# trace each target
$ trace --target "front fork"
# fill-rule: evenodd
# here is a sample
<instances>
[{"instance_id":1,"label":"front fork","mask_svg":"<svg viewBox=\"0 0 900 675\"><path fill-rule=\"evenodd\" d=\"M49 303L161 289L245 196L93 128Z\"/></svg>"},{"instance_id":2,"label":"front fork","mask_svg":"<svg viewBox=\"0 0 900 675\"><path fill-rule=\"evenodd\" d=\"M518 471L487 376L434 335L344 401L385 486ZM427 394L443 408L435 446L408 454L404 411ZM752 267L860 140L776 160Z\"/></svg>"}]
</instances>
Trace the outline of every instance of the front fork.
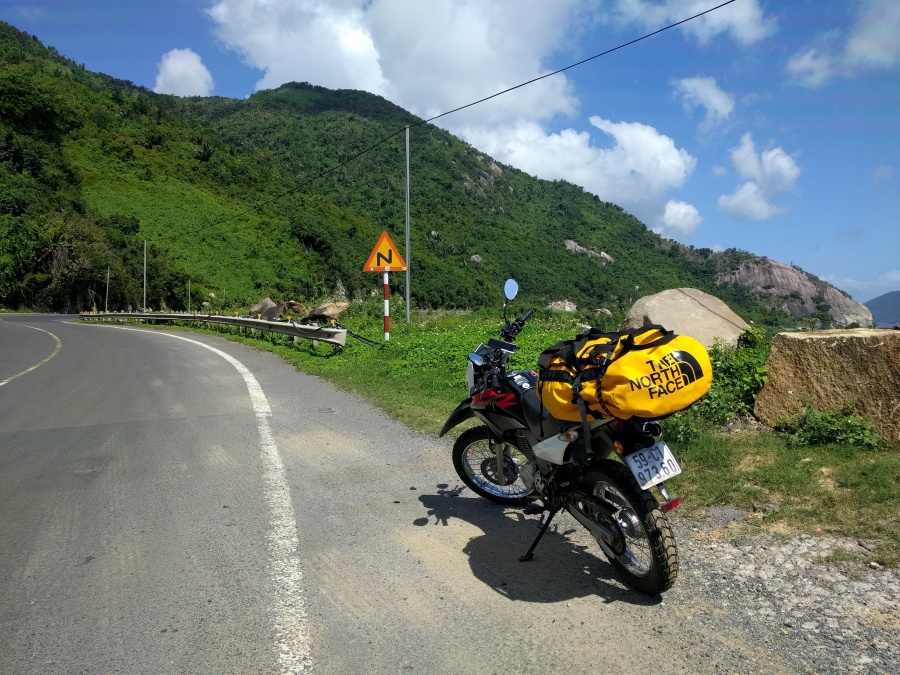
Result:
<instances>
[{"instance_id":1,"label":"front fork","mask_svg":"<svg viewBox=\"0 0 900 675\"><path fill-rule=\"evenodd\" d=\"M492 435L489 440L489 446L494 455L492 459L494 464L494 473L496 481L500 485L508 485L513 483L520 478L515 464L511 457L509 449L511 444L502 440L496 440Z\"/></svg>"},{"instance_id":2,"label":"front fork","mask_svg":"<svg viewBox=\"0 0 900 675\"><path fill-rule=\"evenodd\" d=\"M489 442L491 449L495 452L496 470L496 475L498 480L501 481L505 480L505 449L508 445L502 441L497 442L492 437Z\"/></svg>"}]
</instances>

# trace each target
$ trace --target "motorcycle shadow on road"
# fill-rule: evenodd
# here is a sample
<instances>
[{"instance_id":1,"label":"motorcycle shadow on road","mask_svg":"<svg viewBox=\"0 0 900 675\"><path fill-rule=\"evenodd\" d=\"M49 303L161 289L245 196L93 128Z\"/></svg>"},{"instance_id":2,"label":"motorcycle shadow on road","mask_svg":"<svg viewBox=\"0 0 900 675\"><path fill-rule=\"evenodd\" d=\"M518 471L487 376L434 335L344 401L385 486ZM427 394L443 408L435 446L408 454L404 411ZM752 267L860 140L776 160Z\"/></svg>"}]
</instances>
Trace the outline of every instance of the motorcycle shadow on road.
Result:
<instances>
[{"instance_id":1,"label":"motorcycle shadow on road","mask_svg":"<svg viewBox=\"0 0 900 675\"><path fill-rule=\"evenodd\" d=\"M539 545L532 561L520 562L519 557L525 553L539 532L540 516L525 516L519 509L505 508L482 499L463 496L468 491L463 487L452 488L445 484L438 484L436 493L420 495L419 500L427 510L427 516L416 519L413 524L419 526L448 525L450 520L457 518L478 527L485 534L472 538L462 550L468 557L473 574L498 593L512 600L539 603L553 603L581 597L598 596L608 603L621 602L643 606L652 606L661 603L661 596L647 596L630 589L619 580L614 569L606 560L599 546L577 521L566 513L559 513Z\"/></svg>"}]
</instances>

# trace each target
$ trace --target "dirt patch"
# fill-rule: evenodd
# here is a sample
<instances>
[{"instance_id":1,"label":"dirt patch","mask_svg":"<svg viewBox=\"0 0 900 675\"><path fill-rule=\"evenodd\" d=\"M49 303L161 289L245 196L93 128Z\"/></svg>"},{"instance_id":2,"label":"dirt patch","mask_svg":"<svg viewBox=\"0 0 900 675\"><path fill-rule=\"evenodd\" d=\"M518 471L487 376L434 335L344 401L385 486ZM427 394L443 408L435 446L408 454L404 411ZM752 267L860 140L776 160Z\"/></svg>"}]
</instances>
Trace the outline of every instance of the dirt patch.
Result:
<instances>
[{"instance_id":1,"label":"dirt patch","mask_svg":"<svg viewBox=\"0 0 900 675\"><path fill-rule=\"evenodd\" d=\"M746 537L748 533L754 531L755 527L746 522L732 523L722 526L716 526L702 529L691 534L695 541L706 543L718 542L735 541Z\"/></svg>"},{"instance_id":2,"label":"dirt patch","mask_svg":"<svg viewBox=\"0 0 900 675\"><path fill-rule=\"evenodd\" d=\"M783 521L777 521L765 524L765 529L770 532L785 536L792 536L800 533L802 531Z\"/></svg>"},{"instance_id":3,"label":"dirt patch","mask_svg":"<svg viewBox=\"0 0 900 675\"><path fill-rule=\"evenodd\" d=\"M891 630L896 630L900 631L900 609L889 609L871 608L864 613L861 617L862 623L869 627Z\"/></svg>"},{"instance_id":4,"label":"dirt patch","mask_svg":"<svg viewBox=\"0 0 900 675\"><path fill-rule=\"evenodd\" d=\"M818 480L818 484L825 490L833 491L837 489L837 485L835 481L832 477L833 472L832 467L821 467L820 472L822 475Z\"/></svg>"},{"instance_id":5,"label":"dirt patch","mask_svg":"<svg viewBox=\"0 0 900 675\"><path fill-rule=\"evenodd\" d=\"M775 463L775 458L769 456L754 454L748 454L742 458L737 467L738 471L745 473L751 472L763 467L769 466Z\"/></svg>"}]
</instances>

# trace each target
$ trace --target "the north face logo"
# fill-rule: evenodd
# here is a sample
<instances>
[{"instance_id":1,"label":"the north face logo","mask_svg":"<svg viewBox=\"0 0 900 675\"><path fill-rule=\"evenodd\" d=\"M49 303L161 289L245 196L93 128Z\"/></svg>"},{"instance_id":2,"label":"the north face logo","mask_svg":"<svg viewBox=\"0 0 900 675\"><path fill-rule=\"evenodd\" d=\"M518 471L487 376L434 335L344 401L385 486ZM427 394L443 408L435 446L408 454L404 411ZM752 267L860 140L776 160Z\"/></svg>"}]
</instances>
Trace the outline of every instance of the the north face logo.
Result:
<instances>
[{"instance_id":1,"label":"the north face logo","mask_svg":"<svg viewBox=\"0 0 900 675\"><path fill-rule=\"evenodd\" d=\"M670 356L680 365L678 365L686 384L690 384L704 376L703 370L698 361L691 353L682 351L673 351Z\"/></svg>"},{"instance_id":2,"label":"the north face logo","mask_svg":"<svg viewBox=\"0 0 900 675\"><path fill-rule=\"evenodd\" d=\"M673 351L658 360L651 360L645 363L650 367L651 373L628 380L632 391L641 390L646 391L651 400L674 393L693 383L704 376L703 370L698 361L693 355L685 351Z\"/></svg>"}]
</instances>

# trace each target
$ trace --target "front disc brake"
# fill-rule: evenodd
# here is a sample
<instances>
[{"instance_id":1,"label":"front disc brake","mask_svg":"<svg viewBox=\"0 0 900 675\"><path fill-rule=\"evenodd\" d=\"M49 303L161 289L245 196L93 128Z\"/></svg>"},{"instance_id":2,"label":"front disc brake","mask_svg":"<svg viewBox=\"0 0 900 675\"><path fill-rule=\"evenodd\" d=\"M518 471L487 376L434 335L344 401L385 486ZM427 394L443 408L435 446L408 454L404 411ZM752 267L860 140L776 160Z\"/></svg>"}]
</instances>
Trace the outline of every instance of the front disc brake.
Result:
<instances>
[{"instance_id":1,"label":"front disc brake","mask_svg":"<svg viewBox=\"0 0 900 675\"><path fill-rule=\"evenodd\" d=\"M481 472L483 476L493 483L500 486L506 486L515 483L518 478L518 472L516 464L508 454L504 454L504 468L502 476L498 476L496 471L497 465L496 456L484 459L481 464Z\"/></svg>"}]
</instances>

